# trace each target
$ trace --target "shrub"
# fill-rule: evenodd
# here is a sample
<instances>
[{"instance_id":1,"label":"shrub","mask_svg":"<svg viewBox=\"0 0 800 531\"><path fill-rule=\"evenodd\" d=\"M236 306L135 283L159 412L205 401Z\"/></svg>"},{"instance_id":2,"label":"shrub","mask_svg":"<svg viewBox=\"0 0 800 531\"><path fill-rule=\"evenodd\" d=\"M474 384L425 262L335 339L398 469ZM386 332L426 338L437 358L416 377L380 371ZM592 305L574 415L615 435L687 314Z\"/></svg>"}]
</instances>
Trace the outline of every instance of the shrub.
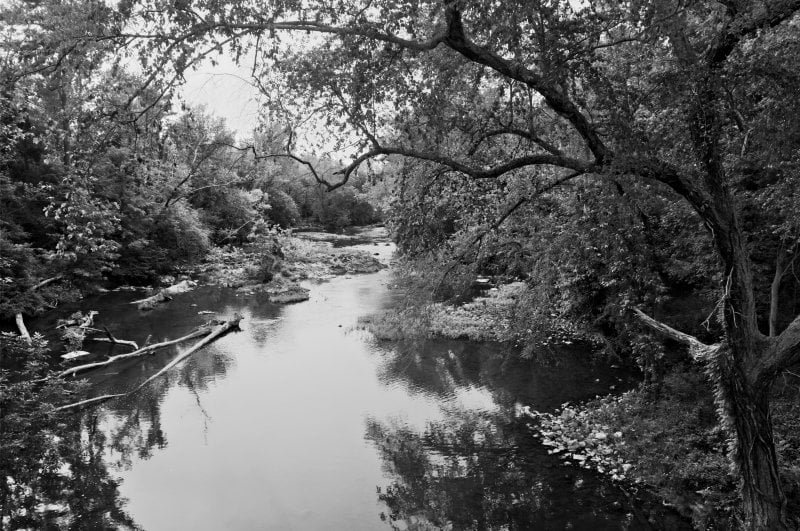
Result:
<instances>
[{"instance_id":1,"label":"shrub","mask_svg":"<svg viewBox=\"0 0 800 531\"><path fill-rule=\"evenodd\" d=\"M270 207L268 211L268 217L271 222L283 228L288 228L295 225L300 218L300 211L294 199L288 194L281 190L270 191L268 200Z\"/></svg>"},{"instance_id":2,"label":"shrub","mask_svg":"<svg viewBox=\"0 0 800 531\"><path fill-rule=\"evenodd\" d=\"M204 257L211 245L209 231L201 220L198 212L187 204L180 202L172 207L166 218L157 225L154 239L158 246L167 250L169 259L175 261L194 262Z\"/></svg>"}]
</instances>

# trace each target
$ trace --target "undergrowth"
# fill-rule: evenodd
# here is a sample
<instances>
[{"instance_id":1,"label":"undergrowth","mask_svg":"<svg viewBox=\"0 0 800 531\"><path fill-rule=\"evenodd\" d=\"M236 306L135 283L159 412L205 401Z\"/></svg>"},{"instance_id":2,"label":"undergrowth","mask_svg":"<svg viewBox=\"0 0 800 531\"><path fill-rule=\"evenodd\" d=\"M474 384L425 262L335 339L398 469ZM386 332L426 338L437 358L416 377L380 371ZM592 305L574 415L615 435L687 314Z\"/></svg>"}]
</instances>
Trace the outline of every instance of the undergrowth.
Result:
<instances>
[{"instance_id":1,"label":"undergrowth","mask_svg":"<svg viewBox=\"0 0 800 531\"><path fill-rule=\"evenodd\" d=\"M620 481L649 489L683 514L691 517L696 529L735 529L739 518L735 508L738 502L737 481L727 457L725 435L719 426L710 386L704 375L692 367L679 367L668 374L658 388L642 388L617 396L600 397L580 405L565 405L555 414L528 412L537 422L534 428L538 437L565 461L598 471ZM782 458L782 470L789 500L798 498L800 480L800 420L797 415L800 392L795 388L785 387L777 394L773 411L776 445Z\"/></svg>"}]
</instances>

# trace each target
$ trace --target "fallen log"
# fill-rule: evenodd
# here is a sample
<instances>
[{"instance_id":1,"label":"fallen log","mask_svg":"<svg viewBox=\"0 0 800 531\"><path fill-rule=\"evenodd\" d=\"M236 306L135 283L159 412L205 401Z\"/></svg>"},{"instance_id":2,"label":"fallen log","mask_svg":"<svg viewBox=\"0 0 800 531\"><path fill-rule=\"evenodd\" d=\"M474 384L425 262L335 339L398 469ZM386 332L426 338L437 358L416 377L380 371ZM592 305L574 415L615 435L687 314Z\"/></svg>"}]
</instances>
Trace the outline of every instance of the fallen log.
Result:
<instances>
[{"instance_id":1,"label":"fallen log","mask_svg":"<svg viewBox=\"0 0 800 531\"><path fill-rule=\"evenodd\" d=\"M139 350L151 350L155 347L165 346L185 340L190 336L205 335L205 337L186 351L178 355L164 367L132 390L125 393L104 395L97 397L58 407L56 410L66 410L100 402L110 399L129 395L138 391L157 378L161 376L194 353L232 330L237 329L242 318L239 314L235 314L233 318L217 325L210 330L206 327L177 340L151 345ZM74 374L74 369L81 369L86 370L109 364L110 360L115 360L131 358L133 353L113 357L106 361L73 368L63 372L59 376Z\"/></svg>"},{"instance_id":2,"label":"fallen log","mask_svg":"<svg viewBox=\"0 0 800 531\"><path fill-rule=\"evenodd\" d=\"M61 358L65 360L71 360L91 355L91 353L87 351L75 350L77 351L72 351L62 355L61 354Z\"/></svg>"},{"instance_id":3,"label":"fallen log","mask_svg":"<svg viewBox=\"0 0 800 531\"><path fill-rule=\"evenodd\" d=\"M29 344L31 343L31 338L30 334L25 325L24 320L22 313L17 313L15 316L15 321L19 331L21 337Z\"/></svg>"},{"instance_id":4,"label":"fallen log","mask_svg":"<svg viewBox=\"0 0 800 531\"><path fill-rule=\"evenodd\" d=\"M149 354L157 350L192 339L206 335L210 332L209 328L204 326L186 335L176 339L154 344L148 345L130 353L122 354L110 357L103 361L90 363L70 368L64 371L57 376L61 378L94 369L106 366L119 361L133 358Z\"/></svg>"},{"instance_id":5,"label":"fallen log","mask_svg":"<svg viewBox=\"0 0 800 531\"><path fill-rule=\"evenodd\" d=\"M137 391L152 381L166 373L170 369L188 357L192 354L215 340L219 337L234 329L238 328L242 318L239 314L235 314L234 318L219 325L210 333L205 337L185 352L180 354L158 372L146 380L131 392Z\"/></svg>"},{"instance_id":6,"label":"fallen log","mask_svg":"<svg viewBox=\"0 0 800 531\"><path fill-rule=\"evenodd\" d=\"M171 300L173 296L190 291L197 286L196 282L189 280L184 280L176 284L162 289L154 295L146 298L133 301L129 304L137 304L137 308L140 310L152 310L157 304Z\"/></svg>"},{"instance_id":7,"label":"fallen log","mask_svg":"<svg viewBox=\"0 0 800 531\"><path fill-rule=\"evenodd\" d=\"M15 313L15 321L21 337L29 344L31 343L31 336L25 325L23 315L21 312ZM57 275L41 281L28 289L28 292L32 292L51 283L61 279L64 275Z\"/></svg>"},{"instance_id":8,"label":"fallen log","mask_svg":"<svg viewBox=\"0 0 800 531\"><path fill-rule=\"evenodd\" d=\"M135 350L139 349L138 345L135 341L118 339L111 333L108 327L104 326L103 328L107 336L106 338L97 337L89 338L91 340L99 342L108 342L114 344L126 345L131 347Z\"/></svg>"}]
</instances>

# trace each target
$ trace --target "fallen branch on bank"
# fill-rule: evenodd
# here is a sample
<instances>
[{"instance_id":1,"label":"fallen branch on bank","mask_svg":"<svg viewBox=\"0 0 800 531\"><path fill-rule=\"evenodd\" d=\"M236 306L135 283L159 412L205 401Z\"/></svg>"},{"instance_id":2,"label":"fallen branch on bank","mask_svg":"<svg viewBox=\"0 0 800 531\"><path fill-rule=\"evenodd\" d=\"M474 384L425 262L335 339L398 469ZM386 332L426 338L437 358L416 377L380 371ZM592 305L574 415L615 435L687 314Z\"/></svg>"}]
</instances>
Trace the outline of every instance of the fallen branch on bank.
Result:
<instances>
[{"instance_id":1,"label":"fallen branch on bank","mask_svg":"<svg viewBox=\"0 0 800 531\"><path fill-rule=\"evenodd\" d=\"M15 321L21 337L29 344L31 343L31 336L25 325L23 314L19 312L15 314ZM63 275L56 275L58 276L51 277L40 282L28 289L28 292L33 292L46 285L61 279Z\"/></svg>"},{"instance_id":2,"label":"fallen branch on bank","mask_svg":"<svg viewBox=\"0 0 800 531\"><path fill-rule=\"evenodd\" d=\"M190 291L196 287L197 283L190 280L184 280L176 284L160 290L156 294L146 298L133 301L129 304L137 304L137 308L140 310L152 310L157 304L171 300L173 296Z\"/></svg>"},{"instance_id":3,"label":"fallen branch on bank","mask_svg":"<svg viewBox=\"0 0 800 531\"><path fill-rule=\"evenodd\" d=\"M17 313L15 316L15 321L21 337L29 344L31 343L31 338L30 334L25 325L24 320L22 313Z\"/></svg>"},{"instance_id":4,"label":"fallen branch on bank","mask_svg":"<svg viewBox=\"0 0 800 531\"><path fill-rule=\"evenodd\" d=\"M237 329L242 318L239 314L235 314L233 318L225 322L219 323L214 326L206 325L188 335L178 339L146 346L132 353L115 356L104 361L71 368L58 375L62 377L108 365L116 361L140 356L160 348L181 342L194 337L205 336L188 350L178 355L164 367L132 390L125 393L103 395L99 397L88 399L58 407L57 411L76 408L100 402L114 398L130 395L138 391L154 380L163 375L175 366L196 352L228 332Z\"/></svg>"},{"instance_id":5,"label":"fallen branch on bank","mask_svg":"<svg viewBox=\"0 0 800 531\"><path fill-rule=\"evenodd\" d=\"M696 361L703 361L707 359L719 349L719 344L708 345L702 342L693 336L677 330L661 322L654 319L637 308L633 308L634 315L644 324L653 330L668 338L687 346L691 357Z\"/></svg>"}]
</instances>

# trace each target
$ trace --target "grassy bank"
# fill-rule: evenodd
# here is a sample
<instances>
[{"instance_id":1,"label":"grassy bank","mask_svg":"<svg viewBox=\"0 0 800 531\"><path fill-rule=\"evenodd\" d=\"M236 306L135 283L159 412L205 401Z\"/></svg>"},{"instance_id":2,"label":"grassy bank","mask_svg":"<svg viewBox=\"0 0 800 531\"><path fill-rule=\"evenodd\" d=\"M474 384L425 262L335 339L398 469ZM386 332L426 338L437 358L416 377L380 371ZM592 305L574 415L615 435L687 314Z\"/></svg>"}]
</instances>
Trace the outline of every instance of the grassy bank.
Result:
<instances>
[{"instance_id":1,"label":"grassy bank","mask_svg":"<svg viewBox=\"0 0 800 531\"><path fill-rule=\"evenodd\" d=\"M268 244L253 244L243 247L214 248L205 261L193 272L207 283L227 286L247 292L259 291L269 293L274 302L290 302L308 299L308 289L300 285L301 281L325 280L337 275L377 272L387 266L365 251L345 248L336 248L329 242L308 240L298 237L283 235Z\"/></svg>"},{"instance_id":2,"label":"grassy bank","mask_svg":"<svg viewBox=\"0 0 800 531\"><path fill-rule=\"evenodd\" d=\"M517 298L524 287L524 283L519 282L504 285L489 291L467 303L459 305L436 303L390 310L377 314L366 316L359 319L359 327L371 331L378 339L397 340L418 337L438 337L479 341L509 342L518 339L512 327Z\"/></svg>"},{"instance_id":3,"label":"grassy bank","mask_svg":"<svg viewBox=\"0 0 800 531\"><path fill-rule=\"evenodd\" d=\"M584 404L566 404L553 414L522 409L531 419L533 434L568 464L584 467L610 477L626 489L648 491L692 520L697 529L738 529L740 522L737 477L727 456L728 442L720 424L710 382L697 365L680 365L672 368L659 383L617 395L600 396ZM520 334L518 313L525 286L520 283L503 286L465 304L457 306L438 303L409 307L362 318L359 325L382 339L397 340L412 337L441 337L482 341L526 342L526 336ZM776 447L780 454L790 514L800 515L800 376L789 372L776 389L773 401L773 417Z\"/></svg>"}]
</instances>

